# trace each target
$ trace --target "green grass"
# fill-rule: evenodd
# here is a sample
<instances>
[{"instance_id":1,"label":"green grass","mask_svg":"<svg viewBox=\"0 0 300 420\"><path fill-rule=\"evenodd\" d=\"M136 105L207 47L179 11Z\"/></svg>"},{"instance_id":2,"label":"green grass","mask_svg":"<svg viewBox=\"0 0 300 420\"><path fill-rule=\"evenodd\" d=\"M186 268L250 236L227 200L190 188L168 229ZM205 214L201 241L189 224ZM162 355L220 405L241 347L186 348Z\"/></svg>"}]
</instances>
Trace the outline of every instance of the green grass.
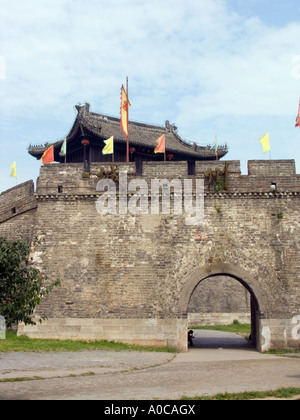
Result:
<instances>
[{"instance_id":1,"label":"green grass","mask_svg":"<svg viewBox=\"0 0 300 420\"><path fill-rule=\"evenodd\" d=\"M280 355L286 355L291 354L291 355L295 354L295 357L297 354L297 358L299 353L300 355L300 350L298 349L283 349L279 350L273 349L269 349L267 353L269 354Z\"/></svg>"},{"instance_id":2,"label":"green grass","mask_svg":"<svg viewBox=\"0 0 300 420\"><path fill-rule=\"evenodd\" d=\"M256 399L279 398L283 398L288 399L300 394L300 388L281 388L274 391L260 391L237 393L223 393L217 394L213 396L195 396L190 398L185 396L182 397L181 400L251 400Z\"/></svg>"},{"instance_id":3,"label":"green grass","mask_svg":"<svg viewBox=\"0 0 300 420\"><path fill-rule=\"evenodd\" d=\"M190 329L194 330L198 329L209 330L214 330L218 331L229 332L238 334L247 335L249 336L251 332L251 324L242 324L237 321L234 321L233 323L229 325L201 326L191 326Z\"/></svg>"},{"instance_id":4,"label":"green grass","mask_svg":"<svg viewBox=\"0 0 300 420\"><path fill-rule=\"evenodd\" d=\"M124 350L139 351L164 352L174 353L178 350L168 347L148 347L131 345L123 343L106 341L105 340L97 341L80 341L66 340L44 339L32 339L25 336L17 336L16 332L6 332L6 340L0 340L0 352L22 351L25 352L47 352L70 351L93 350L103 350L120 351Z\"/></svg>"}]
</instances>

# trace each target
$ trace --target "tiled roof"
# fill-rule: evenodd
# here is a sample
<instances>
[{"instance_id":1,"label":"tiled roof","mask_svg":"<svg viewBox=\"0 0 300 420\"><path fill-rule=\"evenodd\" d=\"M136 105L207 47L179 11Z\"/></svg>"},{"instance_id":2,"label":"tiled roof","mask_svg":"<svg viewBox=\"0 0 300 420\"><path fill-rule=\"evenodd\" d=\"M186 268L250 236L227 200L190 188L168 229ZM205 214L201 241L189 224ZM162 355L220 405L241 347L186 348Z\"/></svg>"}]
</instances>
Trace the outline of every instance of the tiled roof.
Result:
<instances>
[{"instance_id":1,"label":"tiled roof","mask_svg":"<svg viewBox=\"0 0 300 420\"><path fill-rule=\"evenodd\" d=\"M200 146L187 142L180 137L177 132L177 128L166 121L164 127L129 121L129 141L131 146L138 146L152 148L154 149L157 145L156 140L164 133L166 137L166 151L169 152L181 154L191 158L200 159L210 159L215 158L215 151L214 146ZM126 143L126 137L123 132L119 118L104 115L95 113L89 111L89 103L82 106L76 106L78 114L67 138L68 141L71 141L77 137L79 129L82 134L88 134L105 139L114 136L115 143ZM35 157L39 158L44 151L53 144L55 149L61 147L63 140L38 146L30 146L28 152ZM219 158L223 157L228 151L227 146L222 146L218 148L218 154Z\"/></svg>"}]
</instances>

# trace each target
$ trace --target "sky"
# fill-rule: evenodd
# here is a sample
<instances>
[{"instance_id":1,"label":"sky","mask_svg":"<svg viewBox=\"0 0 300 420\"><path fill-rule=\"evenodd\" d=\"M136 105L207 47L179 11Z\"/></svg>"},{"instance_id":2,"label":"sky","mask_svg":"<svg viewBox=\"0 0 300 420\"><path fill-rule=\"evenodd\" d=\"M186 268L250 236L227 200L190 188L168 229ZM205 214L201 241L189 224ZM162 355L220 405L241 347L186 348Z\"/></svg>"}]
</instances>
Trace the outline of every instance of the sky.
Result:
<instances>
[{"instance_id":1,"label":"sky","mask_svg":"<svg viewBox=\"0 0 300 420\"><path fill-rule=\"evenodd\" d=\"M31 179L36 181L41 163L27 153L29 144L41 144L63 139L68 133L76 117L75 105L89 102L91 111L118 117L120 110L120 88L129 78L130 120L165 126L166 119L176 125L180 136L184 139L202 145L213 144L216 133L219 145L226 143L230 149L226 159L240 160L242 173L247 174L247 160L270 159L269 153L263 153L259 140L266 132L270 133L271 159L294 159L300 174L300 128L295 128L300 96L300 0L59 0L0 0L0 192ZM16 160L17 179L11 177L11 165Z\"/></svg>"}]
</instances>

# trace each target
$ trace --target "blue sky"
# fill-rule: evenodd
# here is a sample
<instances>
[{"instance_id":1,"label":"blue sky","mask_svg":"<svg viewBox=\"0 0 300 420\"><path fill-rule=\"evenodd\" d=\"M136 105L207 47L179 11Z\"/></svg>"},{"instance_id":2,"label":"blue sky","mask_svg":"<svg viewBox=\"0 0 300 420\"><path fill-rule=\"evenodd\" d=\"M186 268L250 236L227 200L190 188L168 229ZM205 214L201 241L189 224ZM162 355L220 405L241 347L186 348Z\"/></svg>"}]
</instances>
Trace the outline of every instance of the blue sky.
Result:
<instances>
[{"instance_id":1,"label":"blue sky","mask_svg":"<svg viewBox=\"0 0 300 420\"><path fill-rule=\"evenodd\" d=\"M119 117L121 86L129 76L130 119L164 126L165 119L175 124L181 137L201 145L212 144L217 133L219 144L227 143L229 147L228 159L241 160L242 173L247 173L247 160L269 159L269 154L263 154L259 138L269 131L273 159L295 159L300 174L300 128L294 128L300 96L300 0L146 0L18 0L0 0L0 183L0 192L15 185L15 179L10 177L10 165L16 160L18 183L38 178L40 163L26 153L28 146L63 139L70 129L76 116L75 104L89 102L93 111Z\"/></svg>"}]
</instances>

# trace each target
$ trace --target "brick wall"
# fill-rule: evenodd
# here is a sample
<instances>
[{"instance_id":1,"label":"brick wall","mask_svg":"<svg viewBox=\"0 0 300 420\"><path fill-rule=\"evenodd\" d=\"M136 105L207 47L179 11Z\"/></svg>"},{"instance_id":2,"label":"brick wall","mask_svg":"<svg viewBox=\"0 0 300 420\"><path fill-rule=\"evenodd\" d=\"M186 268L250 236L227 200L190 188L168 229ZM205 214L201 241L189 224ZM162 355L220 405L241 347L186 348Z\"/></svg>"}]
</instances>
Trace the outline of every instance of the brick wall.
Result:
<instances>
[{"instance_id":1,"label":"brick wall","mask_svg":"<svg viewBox=\"0 0 300 420\"><path fill-rule=\"evenodd\" d=\"M242 282L256 300L256 318L261 349L263 345L262 327L266 331L269 319L271 331L276 323L276 342L271 340L269 345L299 347L299 342L290 337L278 341L281 321L285 326L299 311L299 238L300 228L299 209L300 183L292 161L273 162L277 170L273 170L270 162L249 162L250 174L240 176L239 162L229 162L229 182L227 191L216 192L211 185L205 184L205 220L200 226L187 226L185 215L153 215L149 214L101 215L96 212L96 203L100 193L96 192L97 177L82 178L82 165L51 165L42 167L36 191L37 207L34 233L44 237L45 241L38 251L44 251L49 280L62 278L62 286L54 291L42 302L37 312L55 320L97 319L97 325L110 319L114 326L114 338L120 321L120 331L126 319L140 320L139 325L147 325L148 320L164 320L164 328L160 335L159 343L177 343L178 348L184 349L186 345L185 328L189 301L195 288L200 281L208 277L224 274ZM171 179L185 177L186 163L159 163L148 162L144 166L144 179L149 180L154 174ZM197 177L203 177L208 168L224 168L225 162L196 162ZM145 326L135 330L135 337L126 337L129 342L145 339ZM110 339L109 330L99 328L97 337ZM123 167L130 169L129 180L134 176L134 163ZM150 342L155 341L155 330L148 330ZM270 182L277 184L276 189L271 190ZM175 332L170 329L175 325L179 328Z\"/></svg>"},{"instance_id":2,"label":"brick wall","mask_svg":"<svg viewBox=\"0 0 300 420\"><path fill-rule=\"evenodd\" d=\"M28 181L6 191L0 194L0 236L9 238L10 239L31 239L33 234L37 204L34 194L34 186L33 181Z\"/></svg>"},{"instance_id":3,"label":"brick wall","mask_svg":"<svg viewBox=\"0 0 300 420\"><path fill-rule=\"evenodd\" d=\"M228 277L224 277L220 277L210 278L200 283L193 293L188 308L188 313L250 313L250 308L251 298L249 293L244 286L234 279Z\"/></svg>"}]
</instances>

